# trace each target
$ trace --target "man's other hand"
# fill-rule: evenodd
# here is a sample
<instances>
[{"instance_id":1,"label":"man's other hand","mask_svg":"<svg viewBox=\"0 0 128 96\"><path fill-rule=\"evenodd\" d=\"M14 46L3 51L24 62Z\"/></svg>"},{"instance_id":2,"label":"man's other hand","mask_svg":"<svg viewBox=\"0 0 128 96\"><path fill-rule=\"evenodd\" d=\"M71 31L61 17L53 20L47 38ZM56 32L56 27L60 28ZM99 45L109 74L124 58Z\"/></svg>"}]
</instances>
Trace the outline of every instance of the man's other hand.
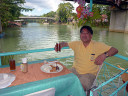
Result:
<instances>
[{"instance_id":1,"label":"man's other hand","mask_svg":"<svg viewBox=\"0 0 128 96\"><path fill-rule=\"evenodd\" d=\"M94 63L97 65L101 65L104 61L106 58L105 54L104 53L100 55L96 58Z\"/></svg>"}]
</instances>

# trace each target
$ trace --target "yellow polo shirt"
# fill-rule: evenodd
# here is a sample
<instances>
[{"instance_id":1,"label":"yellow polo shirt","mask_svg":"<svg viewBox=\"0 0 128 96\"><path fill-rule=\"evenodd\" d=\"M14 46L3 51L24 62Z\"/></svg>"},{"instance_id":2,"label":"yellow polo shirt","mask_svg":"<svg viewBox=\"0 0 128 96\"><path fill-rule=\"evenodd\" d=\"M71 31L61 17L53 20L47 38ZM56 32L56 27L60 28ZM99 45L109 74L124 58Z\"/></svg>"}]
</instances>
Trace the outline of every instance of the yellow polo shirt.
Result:
<instances>
[{"instance_id":1,"label":"yellow polo shirt","mask_svg":"<svg viewBox=\"0 0 128 96\"><path fill-rule=\"evenodd\" d=\"M101 42L97 42L92 40L86 48L84 46L82 41L77 41L69 42L68 44L70 48L74 51L74 62L72 67L74 67L79 74L83 74L90 73L96 75L99 69L99 66L95 64L94 63L96 57L103 53L107 51L112 47L110 46L109 46Z\"/></svg>"}]
</instances>

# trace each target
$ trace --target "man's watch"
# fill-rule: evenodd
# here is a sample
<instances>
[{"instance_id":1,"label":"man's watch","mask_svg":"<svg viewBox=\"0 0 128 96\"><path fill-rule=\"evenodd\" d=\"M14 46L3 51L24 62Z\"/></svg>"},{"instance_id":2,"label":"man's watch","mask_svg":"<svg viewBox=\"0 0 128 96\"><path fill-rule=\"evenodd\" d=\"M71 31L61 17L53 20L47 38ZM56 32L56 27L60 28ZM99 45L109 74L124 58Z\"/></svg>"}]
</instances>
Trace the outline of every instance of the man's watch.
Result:
<instances>
[{"instance_id":1,"label":"man's watch","mask_svg":"<svg viewBox=\"0 0 128 96\"><path fill-rule=\"evenodd\" d=\"M106 58L109 57L108 53L107 52L103 53L105 54Z\"/></svg>"}]
</instances>

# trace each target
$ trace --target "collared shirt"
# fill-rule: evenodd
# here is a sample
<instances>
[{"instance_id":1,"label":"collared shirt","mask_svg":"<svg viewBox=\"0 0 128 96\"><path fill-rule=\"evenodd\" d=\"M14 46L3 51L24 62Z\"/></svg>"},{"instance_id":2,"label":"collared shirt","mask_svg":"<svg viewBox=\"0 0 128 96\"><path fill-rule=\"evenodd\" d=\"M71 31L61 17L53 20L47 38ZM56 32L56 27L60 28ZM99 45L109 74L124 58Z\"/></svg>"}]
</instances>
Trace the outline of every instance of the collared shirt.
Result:
<instances>
[{"instance_id":1,"label":"collared shirt","mask_svg":"<svg viewBox=\"0 0 128 96\"><path fill-rule=\"evenodd\" d=\"M94 65L95 59L96 57L103 53L107 51L112 47L110 46L109 46L101 42L97 42L92 40L91 41L87 47L84 46L82 41L77 41L69 42L68 44L70 48L74 51L74 61L73 66L79 74L83 74L90 73L96 75L99 69L99 66L95 64Z\"/></svg>"}]
</instances>

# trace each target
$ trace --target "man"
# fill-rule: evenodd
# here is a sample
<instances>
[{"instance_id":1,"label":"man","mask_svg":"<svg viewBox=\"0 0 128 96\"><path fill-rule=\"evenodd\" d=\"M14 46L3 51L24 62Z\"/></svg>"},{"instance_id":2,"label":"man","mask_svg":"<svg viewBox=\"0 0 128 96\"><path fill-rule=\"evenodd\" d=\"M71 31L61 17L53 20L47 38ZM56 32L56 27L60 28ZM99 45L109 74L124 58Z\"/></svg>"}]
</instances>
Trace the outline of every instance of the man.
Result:
<instances>
[{"instance_id":1,"label":"man","mask_svg":"<svg viewBox=\"0 0 128 96\"><path fill-rule=\"evenodd\" d=\"M87 26L83 26L80 30L80 39L82 40L78 41L75 41L67 43L65 42L61 42L60 45L61 49L63 47L67 47L69 46L74 52L74 62L72 67L71 70L74 74L78 76L79 80L80 80L83 87L86 91L90 90L91 87L96 77L97 73L99 69L99 66L97 65L101 65L107 57L110 57L116 54L117 52L118 54L118 50L116 48L112 47L100 42L97 42L90 39L92 39L93 31L91 27ZM57 44L55 47L55 51L57 51Z\"/></svg>"}]
</instances>

